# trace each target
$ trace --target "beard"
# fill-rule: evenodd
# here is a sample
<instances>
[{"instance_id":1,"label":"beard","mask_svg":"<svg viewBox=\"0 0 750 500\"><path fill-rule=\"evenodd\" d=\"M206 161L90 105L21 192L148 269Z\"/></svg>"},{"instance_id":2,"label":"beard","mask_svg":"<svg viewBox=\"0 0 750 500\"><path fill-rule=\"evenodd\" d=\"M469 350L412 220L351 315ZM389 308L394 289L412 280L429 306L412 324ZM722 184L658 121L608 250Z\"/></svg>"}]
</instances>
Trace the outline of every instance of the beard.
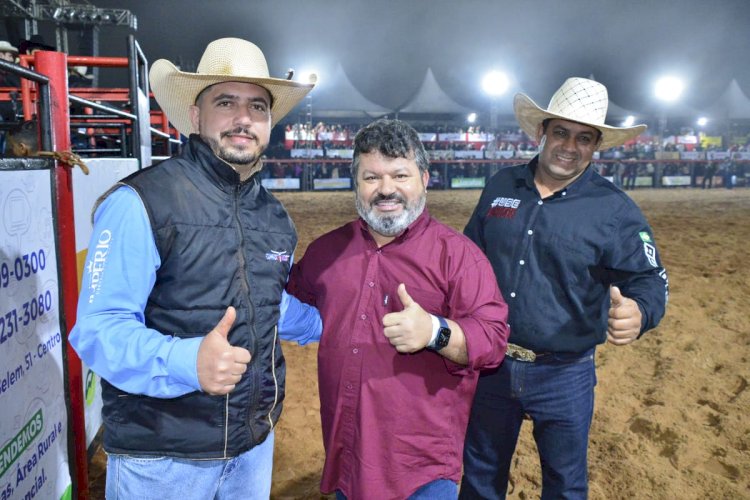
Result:
<instances>
[{"instance_id":1,"label":"beard","mask_svg":"<svg viewBox=\"0 0 750 500\"><path fill-rule=\"evenodd\" d=\"M387 196L379 195L366 205L359 195L355 195L355 204L358 214L368 225L373 230L379 234L389 237L396 236L400 234L412 223L420 216L424 209L426 202L426 194L423 192L419 198L412 204L408 204L403 197L395 193ZM374 205L378 202L384 200L394 200L400 202L404 207L403 211L397 215L378 215L375 211Z\"/></svg>"},{"instance_id":2,"label":"beard","mask_svg":"<svg viewBox=\"0 0 750 500\"><path fill-rule=\"evenodd\" d=\"M216 156L228 163L236 165L252 165L256 163L266 149L266 145L262 145L255 134L244 128L239 127L230 131L221 133L222 138L228 135L235 134L242 134L252 137L259 146L255 149L248 149L244 150L233 146L224 146L218 141L212 137L202 137L207 144L209 145Z\"/></svg>"}]
</instances>

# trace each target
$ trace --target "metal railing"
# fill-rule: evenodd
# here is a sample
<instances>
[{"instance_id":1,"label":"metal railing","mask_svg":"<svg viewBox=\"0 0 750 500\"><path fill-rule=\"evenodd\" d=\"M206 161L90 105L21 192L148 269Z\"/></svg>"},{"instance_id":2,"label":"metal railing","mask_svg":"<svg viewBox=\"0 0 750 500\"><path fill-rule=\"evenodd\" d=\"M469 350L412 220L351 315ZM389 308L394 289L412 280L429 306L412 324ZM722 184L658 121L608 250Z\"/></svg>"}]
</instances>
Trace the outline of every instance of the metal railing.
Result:
<instances>
[{"instance_id":1,"label":"metal railing","mask_svg":"<svg viewBox=\"0 0 750 500\"><path fill-rule=\"evenodd\" d=\"M723 166L696 160L681 161L667 160L630 160L623 162L616 160L595 160L592 165L600 174L624 189L659 188L701 187L705 185L704 178L708 174L713 187L727 185L728 179L734 176L733 187L750 187L750 160L732 160L731 164L725 162ZM349 169L352 160L338 159L288 159L266 158L260 176L264 185L272 190L305 191L347 190L353 188ZM434 161L430 163L429 189L481 189L492 176L503 168L526 163L525 159L481 160L464 160ZM621 163L629 164L630 170L627 175L614 169Z\"/></svg>"},{"instance_id":2,"label":"metal railing","mask_svg":"<svg viewBox=\"0 0 750 500\"><path fill-rule=\"evenodd\" d=\"M50 111L51 101L49 85L49 80L46 76L19 65L0 59L0 70L37 83L39 87L38 96L38 102L39 112L38 112L40 131L40 147L44 150L48 150L52 148L52 129L50 117Z\"/></svg>"}]
</instances>

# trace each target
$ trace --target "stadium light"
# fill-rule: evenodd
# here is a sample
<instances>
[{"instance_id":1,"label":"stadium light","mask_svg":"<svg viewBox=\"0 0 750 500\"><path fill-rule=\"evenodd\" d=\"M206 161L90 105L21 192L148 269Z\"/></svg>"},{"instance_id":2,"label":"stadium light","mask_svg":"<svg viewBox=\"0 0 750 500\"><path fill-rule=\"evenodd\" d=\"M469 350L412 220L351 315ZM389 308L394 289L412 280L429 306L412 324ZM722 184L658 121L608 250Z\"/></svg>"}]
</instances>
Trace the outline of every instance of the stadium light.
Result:
<instances>
[{"instance_id":1,"label":"stadium light","mask_svg":"<svg viewBox=\"0 0 750 500\"><path fill-rule=\"evenodd\" d=\"M708 121L709 120L705 117L699 117L696 122L699 127L703 127L707 125Z\"/></svg>"},{"instance_id":2,"label":"stadium light","mask_svg":"<svg viewBox=\"0 0 750 500\"><path fill-rule=\"evenodd\" d=\"M673 76L664 76L657 80L654 87L654 94L662 103L659 112L658 126L659 142L658 151L662 153L665 149L665 137L667 130L667 113L666 109L668 105L677 101L681 96L684 89L684 84L682 80ZM663 166L661 162L656 162L654 174L654 187L661 187L661 179L663 171Z\"/></svg>"},{"instance_id":3,"label":"stadium light","mask_svg":"<svg viewBox=\"0 0 750 500\"><path fill-rule=\"evenodd\" d=\"M507 90L509 86L509 80L506 74L502 72L493 70L485 75L482 81L483 90L492 97L497 97L504 94Z\"/></svg>"},{"instance_id":4,"label":"stadium light","mask_svg":"<svg viewBox=\"0 0 750 500\"><path fill-rule=\"evenodd\" d=\"M656 81L654 90L656 98L666 102L673 102L679 99L684 89L684 83L678 78L671 76L665 76Z\"/></svg>"},{"instance_id":5,"label":"stadium light","mask_svg":"<svg viewBox=\"0 0 750 500\"><path fill-rule=\"evenodd\" d=\"M497 129L498 102L498 98L506 92L510 84L508 76L504 73L499 71L493 70L486 74L482 81L482 87L485 93L489 95L491 99L490 108L490 127L493 131Z\"/></svg>"},{"instance_id":6,"label":"stadium light","mask_svg":"<svg viewBox=\"0 0 750 500\"><path fill-rule=\"evenodd\" d=\"M477 116L477 114L472 112L467 117L467 122L472 124L476 122Z\"/></svg>"},{"instance_id":7,"label":"stadium light","mask_svg":"<svg viewBox=\"0 0 750 500\"><path fill-rule=\"evenodd\" d=\"M622 126L627 127L629 127L633 125L635 121L635 117L631 115L628 115L624 121L623 120Z\"/></svg>"}]
</instances>

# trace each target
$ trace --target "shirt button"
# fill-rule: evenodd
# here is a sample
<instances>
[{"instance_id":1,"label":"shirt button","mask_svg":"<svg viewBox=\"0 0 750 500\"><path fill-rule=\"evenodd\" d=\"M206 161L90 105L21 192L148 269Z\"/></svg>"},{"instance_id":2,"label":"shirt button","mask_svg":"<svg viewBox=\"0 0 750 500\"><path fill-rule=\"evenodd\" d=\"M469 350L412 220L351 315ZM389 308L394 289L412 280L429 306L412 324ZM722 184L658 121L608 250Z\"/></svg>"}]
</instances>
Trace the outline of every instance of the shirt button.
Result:
<instances>
[{"instance_id":1,"label":"shirt button","mask_svg":"<svg viewBox=\"0 0 750 500\"><path fill-rule=\"evenodd\" d=\"M365 320L367 319L367 315L365 314L363 314L360 316L361 320Z\"/></svg>"},{"instance_id":2,"label":"shirt button","mask_svg":"<svg viewBox=\"0 0 750 500\"><path fill-rule=\"evenodd\" d=\"M520 265L524 265L525 263L525 261L524 260L520 260L519 263Z\"/></svg>"},{"instance_id":3,"label":"shirt button","mask_svg":"<svg viewBox=\"0 0 750 500\"><path fill-rule=\"evenodd\" d=\"M352 351L355 355L356 354L359 352L358 348L353 348Z\"/></svg>"},{"instance_id":4,"label":"shirt button","mask_svg":"<svg viewBox=\"0 0 750 500\"><path fill-rule=\"evenodd\" d=\"M349 390L352 390L353 389L353 385L351 384L347 384L346 388Z\"/></svg>"},{"instance_id":5,"label":"shirt button","mask_svg":"<svg viewBox=\"0 0 750 500\"><path fill-rule=\"evenodd\" d=\"M372 288L373 286L374 288L374 281L373 283L372 281L368 283L368 286Z\"/></svg>"},{"instance_id":6,"label":"shirt button","mask_svg":"<svg viewBox=\"0 0 750 500\"><path fill-rule=\"evenodd\" d=\"M515 292L511 292L510 295L513 299L514 298L516 297L516 293Z\"/></svg>"},{"instance_id":7,"label":"shirt button","mask_svg":"<svg viewBox=\"0 0 750 500\"><path fill-rule=\"evenodd\" d=\"M543 203L543 202L542 200L538 200L537 204L540 205L544 204Z\"/></svg>"},{"instance_id":8,"label":"shirt button","mask_svg":"<svg viewBox=\"0 0 750 500\"><path fill-rule=\"evenodd\" d=\"M533 230L530 230L530 228L527 232L528 235L532 235L533 234Z\"/></svg>"}]
</instances>

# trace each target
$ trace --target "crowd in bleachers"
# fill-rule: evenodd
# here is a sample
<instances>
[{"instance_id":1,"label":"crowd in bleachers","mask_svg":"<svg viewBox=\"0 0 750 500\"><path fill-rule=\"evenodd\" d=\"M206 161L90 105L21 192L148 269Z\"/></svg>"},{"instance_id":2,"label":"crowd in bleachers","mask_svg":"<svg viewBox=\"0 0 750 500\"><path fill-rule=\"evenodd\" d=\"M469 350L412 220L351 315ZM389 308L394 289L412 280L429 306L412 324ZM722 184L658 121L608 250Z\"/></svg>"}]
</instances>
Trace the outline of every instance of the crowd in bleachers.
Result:
<instances>
[{"instance_id":1,"label":"crowd in bleachers","mask_svg":"<svg viewBox=\"0 0 750 500\"><path fill-rule=\"evenodd\" d=\"M427 151L474 151L513 152L513 155L503 155L499 157L527 157L525 153L536 151L537 144L519 129L511 130L499 130L493 133L479 126L471 126L467 128L447 125L424 125L414 124ZM359 127L351 124L329 124L320 121L315 126L299 123L286 125L284 146L274 148L274 158L292 157L290 151L314 150L312 157L326 157L326 152L351 149L352 141ZM658 139L648 134L631 143L599 153L599 158L605 160L621 160L632 159L644 160L655 159L659 148ZM712 144L703 147L700 141L696 140L691 144L676 142L666 144L662 151L680 153L687 152L726 151L731 152L750 152L750 142L732 145L728 148L722 148Z\"/></svg>"},{"instance_id":2,"label":"crowd in bleachers","mask_svg":"<svg viewBox=\"0 0 750 500\"><path fill-rule=\"evenodd\" d=\"M621 188L630 189L641 186L683 186L704 187L745 185L750 172L750 142L723 148L709 142L703 146L698 137L673 138L660 150L658 138L645 134L632 143L600 152L595 157L595 168ZM466 127L414 124L431 160L431 187L472 187L472 183L490 175L498 168L530 159L536 154L537 144L518 129L497 130L495 134L479 126ZM319 122L313 126L301 123L290 124L285 127L285 140L268 149L267 155L273 165L262 174L267 178L301 178L306 175L311 179L339 179L349 177L352 142L359 126L350 124L330 124Z\"/></svg>"}]
</instances>

